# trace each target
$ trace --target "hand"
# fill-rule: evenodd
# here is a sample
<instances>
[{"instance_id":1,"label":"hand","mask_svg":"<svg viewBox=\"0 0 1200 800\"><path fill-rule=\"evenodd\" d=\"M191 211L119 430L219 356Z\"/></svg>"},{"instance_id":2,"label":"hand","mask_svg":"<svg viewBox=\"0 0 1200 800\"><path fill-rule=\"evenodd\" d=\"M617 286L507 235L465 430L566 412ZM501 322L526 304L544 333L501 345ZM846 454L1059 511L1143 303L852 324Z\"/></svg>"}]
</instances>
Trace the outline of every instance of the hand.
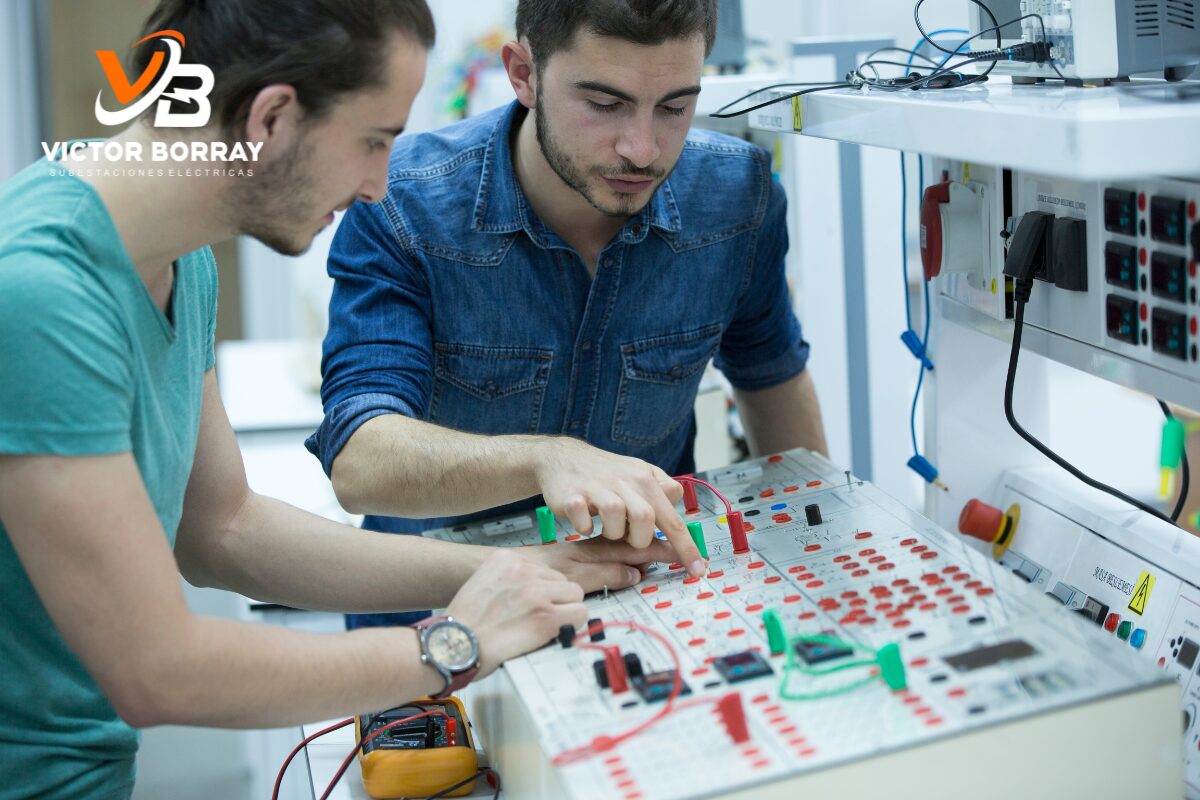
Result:
<instances>
[{"instance_id":1,"label":"hand","mask_svg":"<svg viewBox=\"0 0 1200 800\"><path fill-rule=\"evenodd\" d=\"M676 556L668 543L657 540L647 548L639 549L626 542L612 542L599 537L585 541L522 549L522 555L538 560L580 585L587 594L606 587L610 590L625 589L640 582L645 567L654 562L669 563Z\"/></svg>"},{"instance_id":2,"label":"hand","mask_svg":"<svg viewBox=\"0 0 1200 800\"><path fill-rule=\"evenodd\" d=\"M547 506L557 515L568 519L578 532L586 535L593 531L592 515L599 514L603 523L602 536L614 540L626 539L634 548L646 548L655 541L655 527L661 530L676 553L677 559L694 576L702 575L706 567L674 505L682 498L682 486L657 467L637 459L606 452L575 439L557 437L545 440L538 455L536 477Z\"/></svg>"},{"instance_id":3,"label":"hand","mask_svg":"<svg viewBox=\"0 0 1200 800\"><path fill-rule=\"evenodd\" d=\"M583 589L560 573L534 559L527 558L514 549L500 549L490 555L463 585L446 609L448 614L468 626L476 635L479 645L479 678L486 676L506 660L523 654L542 646L555 637L562 625L570 624L581 630L586 624L588 612L583 602Z\"/></svg>"}]
</instances>

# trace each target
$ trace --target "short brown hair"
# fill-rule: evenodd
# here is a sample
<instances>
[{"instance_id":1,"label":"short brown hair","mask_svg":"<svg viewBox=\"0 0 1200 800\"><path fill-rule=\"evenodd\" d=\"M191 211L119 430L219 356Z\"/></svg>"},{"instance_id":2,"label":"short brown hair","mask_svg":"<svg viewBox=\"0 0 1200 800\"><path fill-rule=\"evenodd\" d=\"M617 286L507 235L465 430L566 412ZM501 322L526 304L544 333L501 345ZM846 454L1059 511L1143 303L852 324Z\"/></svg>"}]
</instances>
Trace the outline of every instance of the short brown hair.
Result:
<instances>
[{"instance_id":1,"label":"short brown hair","mask_svg":"<svg viewBox=\"0 0 1200 800\"><path fill-rule=\"evenodd\" d=\"M207 66L214 72L215 84L209 98L215 117L226 131L238 131L244 123L251 101L262 88L276 83L294 86L300 103L311 118L319 118L343 94L381 85L391 36L402 33L428 50L435 42L435 23L425 0L161 0L144 25L141 38L166 29L179 31L187 39L182 60ZM151 42L136 48L132 56L133 75L141 75L156 51Z\"/></svg>"},{"instance_id":2,"label":"short brown hair","mask_svg":"<svg viewBox=\"0 0 1200 800\"><path fill-rule=\"evenodd\" d=\"M553 53L569 47L576 33L582 28L595 35L624 39L641 45L657 45L669 40L700 34L704 37L706 55L711 52L716 35L717 21L717 0L518 0L515 26L519 37L528 39L532 54L540 69Z\"/></svg>"}]
</instances>

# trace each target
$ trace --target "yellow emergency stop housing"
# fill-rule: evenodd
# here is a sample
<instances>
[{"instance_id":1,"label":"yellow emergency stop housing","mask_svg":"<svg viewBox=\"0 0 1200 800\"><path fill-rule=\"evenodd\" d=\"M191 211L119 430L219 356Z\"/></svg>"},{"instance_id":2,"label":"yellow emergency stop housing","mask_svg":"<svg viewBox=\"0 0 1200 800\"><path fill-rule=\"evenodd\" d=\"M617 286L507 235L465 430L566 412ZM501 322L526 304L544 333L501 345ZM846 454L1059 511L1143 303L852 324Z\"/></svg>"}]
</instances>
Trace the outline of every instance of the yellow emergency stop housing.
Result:
<instances>
[{"instance_id":1,"label":"yellow emergency stop housing","mask_svg":"<svg viewBox=\"0 0 1200 800\"><path fill-rule=\"evenodd\" d=\"M445 719L439 716L433 716L391 729L375 737L360 750L358 756L364 787L368 795L376 800L429 796L478 774L475 748L464 705L458 698L453 696L443 699L420 699L388 712L356 718L355 727L357 741L387 723L389 712L396 719L425 711L439 709L455 722L457 744L445 744ZM473 791L476 781L469 781L460 788L447 794L448 797L461 797Z\"/></svg>"}]
</instances>

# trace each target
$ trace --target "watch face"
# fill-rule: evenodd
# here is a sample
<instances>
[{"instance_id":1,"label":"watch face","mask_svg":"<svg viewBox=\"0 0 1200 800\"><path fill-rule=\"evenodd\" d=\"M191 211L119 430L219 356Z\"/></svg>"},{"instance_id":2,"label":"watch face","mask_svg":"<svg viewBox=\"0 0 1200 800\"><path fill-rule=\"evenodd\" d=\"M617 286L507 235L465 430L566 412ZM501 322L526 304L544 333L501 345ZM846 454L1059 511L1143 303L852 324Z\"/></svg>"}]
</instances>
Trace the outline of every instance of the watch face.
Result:
<instances>
[{"instance_id":1,"label":"watch face","mask_svg":"<svg viewBox=\"0 0 1200 800\"><path fill-rule=\"evenodd\" d=\"M428 631L426 640L428 653L438 664L452 672L464 671L474 665L477 659L476 646L472 637L465 628L453 623L439 623L431 627Z\"/></svg>"}]
</instances>

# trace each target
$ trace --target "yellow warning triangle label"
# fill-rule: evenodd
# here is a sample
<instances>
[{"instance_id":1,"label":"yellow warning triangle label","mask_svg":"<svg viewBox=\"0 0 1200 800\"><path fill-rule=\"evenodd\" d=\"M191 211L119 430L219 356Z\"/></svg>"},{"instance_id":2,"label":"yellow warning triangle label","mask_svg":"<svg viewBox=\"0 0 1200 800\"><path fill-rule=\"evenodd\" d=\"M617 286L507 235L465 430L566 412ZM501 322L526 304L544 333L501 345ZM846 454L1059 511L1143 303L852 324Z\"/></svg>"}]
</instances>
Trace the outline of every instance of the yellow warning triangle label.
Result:
<instances>
[{"instance_id":1,"label":"yellow warning triangle label","mask_svg":"<svg viewBox=\"0 0 1200 800\"><path fill-rule=\"evenodd\" d=\"M1129 610L1140 616L1144 615L1145 608L1155 583L1155 577L1146 571L1142 571L1132 595L1131 601L1127 607Z\"/></svg>"}]
</instances>

